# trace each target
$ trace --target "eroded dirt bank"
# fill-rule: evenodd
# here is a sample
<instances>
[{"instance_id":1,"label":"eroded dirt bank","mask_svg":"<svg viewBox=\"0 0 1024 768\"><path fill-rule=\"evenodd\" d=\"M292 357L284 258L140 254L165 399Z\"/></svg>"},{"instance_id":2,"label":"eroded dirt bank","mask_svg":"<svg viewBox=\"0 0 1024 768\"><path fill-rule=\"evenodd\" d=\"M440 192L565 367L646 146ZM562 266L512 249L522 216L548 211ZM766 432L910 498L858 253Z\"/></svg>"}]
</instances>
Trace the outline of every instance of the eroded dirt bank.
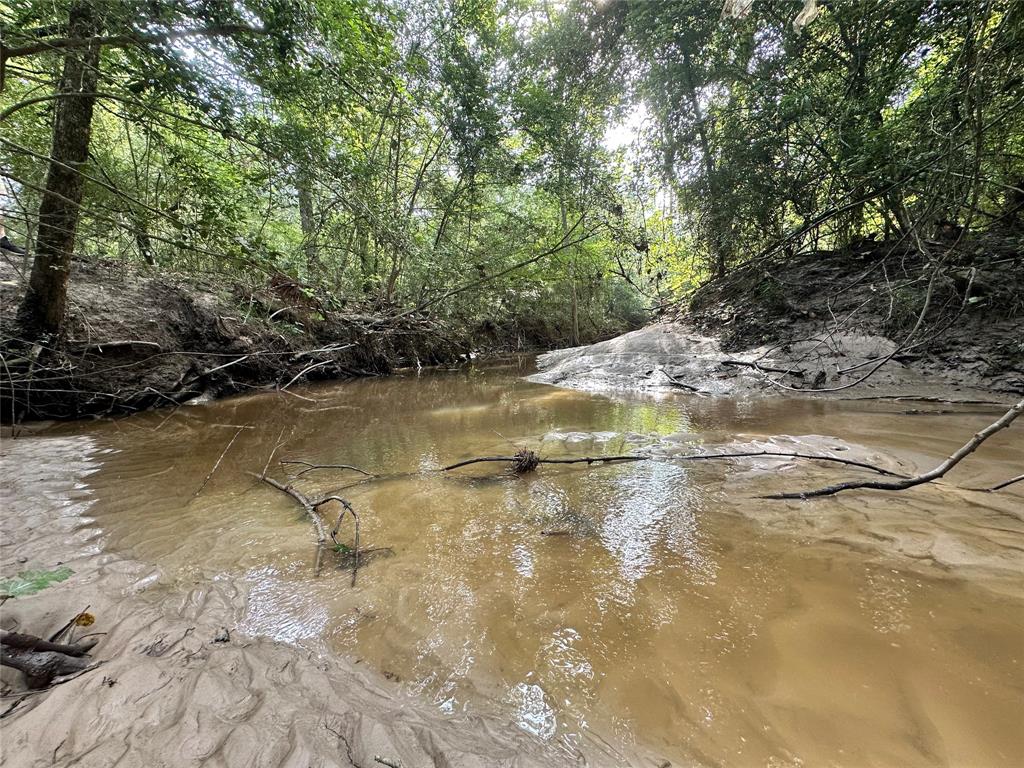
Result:
<instances>
[{"instance_id":1,"label":"eroded dirt bank","mask_svg":"<svg viewBox=\"0 0 1024 768\"><path fill-rule=\"evenodd\" d=\"M917 396L956 400L984 399L1005 400L1024 391L1024 259L1016 249L992 254L983 265L947 269L930 284L929 273L913 254L878 243L858 255L814 253L775 268L750 266L699 291L688 306L647 327L597 344L551 352L539 358L536 381L583 389L661 389L723 395L809 393L828 397Z\"/></svg>"},{"instance_id":2,"label":"eroded dirt bank","mask_svg":"<svg viewBox=\"0 0 1024 768\"><path fill-rule=\"evenodd\" d=\"M0 260L0 347L6 366L0 374L0 421L7 423L36 419L60 419L112 415L260 389L284 390L301 381L387 374L396 367L452 363L468 349L466 336L423 316L384 311L366 313L330 311L308 295L305 287L279 276L255 290L170 274L149 274L111 262L75 262L69 287L69 315L65 338L36 345L20 338L15 316L23 283L12 263Z\"/></svg>"}]
</instances>

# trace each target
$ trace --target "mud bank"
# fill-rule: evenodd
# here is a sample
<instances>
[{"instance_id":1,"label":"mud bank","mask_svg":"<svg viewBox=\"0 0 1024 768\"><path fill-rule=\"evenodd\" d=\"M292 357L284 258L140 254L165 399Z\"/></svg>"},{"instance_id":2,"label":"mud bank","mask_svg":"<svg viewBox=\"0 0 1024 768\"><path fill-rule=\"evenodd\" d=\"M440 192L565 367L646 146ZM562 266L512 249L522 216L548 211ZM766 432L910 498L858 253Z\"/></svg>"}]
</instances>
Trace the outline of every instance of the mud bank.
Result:
<instances>
[{"instance_id":1,"label":"mud bank","mask_svg":"<svg viewBox=\"0 0 1024 768\"><path fill-rule=\"evenodd\" d=\"M810 393L834 397L916 397L961 400L982 399L1005 400L1024 391L1024 316L1020 315L1024 290L1024 257L1015 252L1003 254L991 265L948 270L928 288L927 270L910 255L876 244L863 256L812 253L775 269L748 267L728 279L700 289L687 306L649 327L597 344L552 352L539 357L536 381L581 389L642 389L686 391L719 395Z\"/></svg>"},{"instance_id":2,"label":"mud bank","mask_svg":"<svg viewBox=\"0 0 1024 768\"><path fill-rule=\"evenodd\" d=\"M875 361L892 353L897 343L885 337L854 333L832 333L827 351L816 338L780 345L765 345L730 351L724 349L721 337L703 335L692 323L664 321L597 344L548 352L538 357L539 372L530 377L533 381L584 390L642 390L728 396L806 394L823 374L832 381L821 385L821 396L857 399L861 397L891 397L921 399L1011 401L1013 393L1022 391L1011 376L993 380L970 368L937 368L890 360L865 381L848 387Z\"/></svg>"},{"instance_id":3,"label":"mud bank","mask_svg":"<svg viewBox=\"0 0 1024 768\"><path fill-rule=\"evenodd\" d=\"M422 316L383 312L366 314L331 312L305 294L304 287L281 278L256 290L167 274L148 274L113 263L76 261L69 286L67 331L62 339L36 344L20 338L15 316L23 284L12 263L0 262L0 347L6 366L0 376L0 421L7 423L36 419L65 419L118 414L261 389L286 390L300 381L382 375L400 366L450 364L468 349L466 340L442 324Z\"/></svg>"}]
</instances>

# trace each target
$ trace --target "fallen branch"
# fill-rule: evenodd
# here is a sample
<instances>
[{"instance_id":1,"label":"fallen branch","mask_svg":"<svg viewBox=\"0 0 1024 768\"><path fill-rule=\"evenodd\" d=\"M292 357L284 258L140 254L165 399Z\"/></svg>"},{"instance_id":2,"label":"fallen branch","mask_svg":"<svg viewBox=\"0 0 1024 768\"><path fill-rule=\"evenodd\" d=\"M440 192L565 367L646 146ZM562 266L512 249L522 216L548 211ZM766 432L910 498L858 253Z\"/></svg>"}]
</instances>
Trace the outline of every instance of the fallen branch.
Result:
<instances>
[{"instance_id":1,"label":"fallen branch","mask_svg":"<svg viewBox=\"0 0 1024 768\"><path fill-rule=\"evenodd\" d=\"M340 496L332 495L319 500L313 507L316 508L330 501L336 501L343 506L336 523L330 533L332 541L338 546L342 546L336 537L342 523L346 511L350 513L354 519L355 533L354 531L353 567L352 584L355 585L356 578L359 566L360 542L360 524L358 515L349 502Z\"/></svg>"},{"instance_id":2,"label":"fallen branch","mask_svg":"<svg viewBox=\"0 0 1024 768\"><path fill-rule=\"evenodd\" d=\"M965 458L972 453L990 437L997 432L1007 427L1024 412L1024 398L1013 406L998 420L976 434L943 462L928 472L912 477L890 482L880 481L850 481L813 490L767 495L760 498L773 499L804 499L832 495L843 491L857 489L894 490L904 490L942 477ZM1009 482L1016 482L1021 478L1015 478Z\"/></svg>"},{"instance_id":3,"label":"fallen branch","mask_svg":"<svg viewBox=\"0 0 1024 768\"><path fill-rule=\"evenodd\" d=\"M314 363L304 368L297 374L286 384L282 387L279 388L282 390L286 390L303 376L307 373L317 368L327 365L332 364L335 360L330 359Z\"/></svg>"},{"instance_id":4,"label":"fallen branch","mask_svg":"<svg viewBox=\"0 0 1024 768\"><path fill-rule=\"evenodd\" d=\"M320 516L316 512L316 504L303 494L292 486L283 484L269 476L250 473L255 477L289 495L301 505L312 521L317 537L318 544L322 546L326 540L327 536Z\"/></svg>"},{"instance_id":5,"label":"fallen branch","mask_svg":"<svg viewBox=\"0 0 1024 768\"><path fill-rule=\"evenodd\" d=\"M668 457L674 461L693 461L753 457L761 456L794 458L832 462L862 468L881 474L901 478L906 476L877 466L869 463L832 456L794 452L759 451L713 454L697 454L673 457Z\"/></svg>"},{"instance_id":6,"label":"fallen branch","mask_svg":"<svg viewBox=\"0 0 1024 768\"><path fill-rule=\"evenodd\" d=\"M661 457L630 455L615 456L547 459L536 458L536 463L530 467L525 455L533 452L520 452L513 456L494 456L473 458L444 467L441 471L448 471L476 463L493 462L503 462L512 464L511 469L518 473L531 470L540 464L587 464L654 460L681 461L719 460L760 456L814 460L832 462L865 469L884 475L903 478L907 476L869 463L832 456L794 452L770 451L757 451Z\"/></svg>"},{"instance_id":7,"label":"fallen branch","mask_svg":"<svg viewBox=\"0 0 1024 768\"><path fill-rule=\"evenodd\" d=\"M597 463L644 461L651 459L651 456L623 455L617 456L552 459L540 459L533 451L521 451L513 456L502 456L480 457L466 460L443 467L441 471L448 471L476 463L491 462L503 462L510 463L514 471L518 472L531 471L539 464L572 464L585 463L589 465Z\"/></svg>"},{"instance_id":8,"label":"fallen branch","mask_svg":"<svg viewBox=\"0 0 1024 768\"><path fill-rule=\"evenodd\" d=\"M193 498L198 497L216 472L224 457L230 449L241 432L249 426L247 425L239 427L218 458L211 470L197 490L193 493Z\"/></svg>"},{"instance_id":9,"label":"fallen branch","mask_svg":"<svg viewBox=\"0 0 1024 768\"><path fill-rule=\"evenodd\" d=\"M700 393L701 391L698 387L678 381L675 377L670 374L663 367L659 371L664 374L668 379L671 385L696 393Z\"/></svg>"},{"instance_id":10,"label":"fallen branch","mask_svg":"<svg viewBox=\"0 0 1024 768\"><path fill-rule=\"evenodd\" d=\"M801 378L805 375L806 371L799 369L787 369L760 365L759 363L746 361L729 359L719 361L722 365L742 367L749 367L756 370L796 376Z\"/></svg>"},{"instance_id":11,"label":"fallen branch","mask_svg":"<svg viewBox=\"0 0 1024 768\"><path fill-rule=\"evenodd\" d=\"M1024 473L990 487L984 488L973 488L968 490L984 492L994 492L1002 489L1014 484L1024 481Z\"/></svg>"},{"instance_id":12,"label":"fallen branch","mask_svg":"<svg viewBox=\"0 0 1024 768\"><path fill-rule=\"evenodd\" d=\"M317 552L314 570L314 575L319 575L321 565L323 548L327 538L327 534L321 517L319 513L319 507L331 501L338 501L343 508L334 527L329 534L334 543L340 545L336 537L346 511L350 512L355 522L353 584L354 584L359 564L360 540L360 527L358 514L348 501L339 496L331 495L318 499L311 499L291 485L286 485L264 474L248 473L252 476L270 485L288 495L300 504L312 522L317 538Z\"/></svg>"}]
</instances>

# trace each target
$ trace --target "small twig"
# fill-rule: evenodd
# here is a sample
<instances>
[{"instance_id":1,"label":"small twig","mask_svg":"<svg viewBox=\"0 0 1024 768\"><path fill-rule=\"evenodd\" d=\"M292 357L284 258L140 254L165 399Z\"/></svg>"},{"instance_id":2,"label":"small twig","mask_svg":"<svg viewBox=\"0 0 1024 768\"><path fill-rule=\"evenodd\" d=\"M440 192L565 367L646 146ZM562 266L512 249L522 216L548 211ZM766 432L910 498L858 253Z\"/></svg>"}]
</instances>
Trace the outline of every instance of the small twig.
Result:
<instances>
[{"instance_id":1,"label":"small twig","mask_svg":"<svg viewBox=\"0 0 1024 768\"><path fill-rule=\"evenodd\" d=\"M315 363L308 366L295 375L289 382L282 387L279 388L282 390L286 390L299 379L308 372L320 367L333 363L331 359Z\"/></svg>"},{"instance_id":2,"label":"small twig","mask_svg":"<svg viewBox=\"0 0 1024 768\"><path fill-rule=\"evenodd\" d=\"M76 345L81 344L85 345L85 350L97 349L101 354L105 348L116 348L128 346L146 346L153 347L162 352L162 346L157 342L140 340L120 340L104 342L89 343L83 340L68 340L68 344L72 344Z\"/></svg>"},{"instance_id":3,"label":"small twig","mask_svg":"<svg viewBox=\"0 0 1024 768\"><path fill-rule=\"evenodd\" d=\"M1002 489L1014 484L1024 481L1024 473L990 487L984 488L971 488L967 490L983 492L994 492Z\"/></svg>"},{"instance_id":4,"label":"small twig","mask_svg":"<svg viewBox=\"0 0 1024 768\"><path fill-rule=\"evenodd\" d=\"M58 630L50 636L49 641L52 642L58 642L64 633L74 625L78 618L87 612L90 606L89 604L74 616L64 625Z\"/></svg>"},{"instance_id":5,"label":"small twig","mask_svg":"<svg viewBox=\"0 0 1024 768\"><path fill-rule=\"evenodd\" d=\"M266 477L267 472L275 454L282 444L281 439L283 437L284 427L282 427L276 442L269 456L261 474L261 477Z\"/></svg>"},{"instance_id":6,"label":"small twig","mask_svg":"<svg viewBox=\"0 0 1024 768\"><path fill-rule=\"evenodd\" d=\"M239 435L248 425L238 428L233 436L223 450L207 476L197 490L193 494L193 499L199 496L210 480L218 468L227 452L228 452Z\"/></svg>"}]
</instances>

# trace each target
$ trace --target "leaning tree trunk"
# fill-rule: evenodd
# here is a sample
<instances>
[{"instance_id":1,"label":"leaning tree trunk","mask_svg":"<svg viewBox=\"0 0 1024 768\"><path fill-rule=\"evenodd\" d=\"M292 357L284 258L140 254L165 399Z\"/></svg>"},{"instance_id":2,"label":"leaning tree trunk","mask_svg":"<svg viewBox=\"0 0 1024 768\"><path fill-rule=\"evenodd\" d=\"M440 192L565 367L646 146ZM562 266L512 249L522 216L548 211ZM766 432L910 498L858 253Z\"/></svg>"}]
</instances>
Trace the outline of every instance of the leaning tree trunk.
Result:
<instances>
[{"instance_id":1,"label":"leaning tree trunk","mask_svg":"<svg viewBox=\"0 0 1024 768\"><path fill-rule=\"evenodd\" d=\"M71 257L74 249L83 191L83 179L78 170L87 160L90 142L91 122L98 80L99 44L66 49L62 75L57 91L61 96L56 101L49 166L39 210L39 218L34 260L28 288L18 314L24 331L35 337L59 332L64 318ZM98 32L97 16L92 0L81 0L73 5L69 15L68 38L93 38Z\"/></svg>"}]
</instances>

